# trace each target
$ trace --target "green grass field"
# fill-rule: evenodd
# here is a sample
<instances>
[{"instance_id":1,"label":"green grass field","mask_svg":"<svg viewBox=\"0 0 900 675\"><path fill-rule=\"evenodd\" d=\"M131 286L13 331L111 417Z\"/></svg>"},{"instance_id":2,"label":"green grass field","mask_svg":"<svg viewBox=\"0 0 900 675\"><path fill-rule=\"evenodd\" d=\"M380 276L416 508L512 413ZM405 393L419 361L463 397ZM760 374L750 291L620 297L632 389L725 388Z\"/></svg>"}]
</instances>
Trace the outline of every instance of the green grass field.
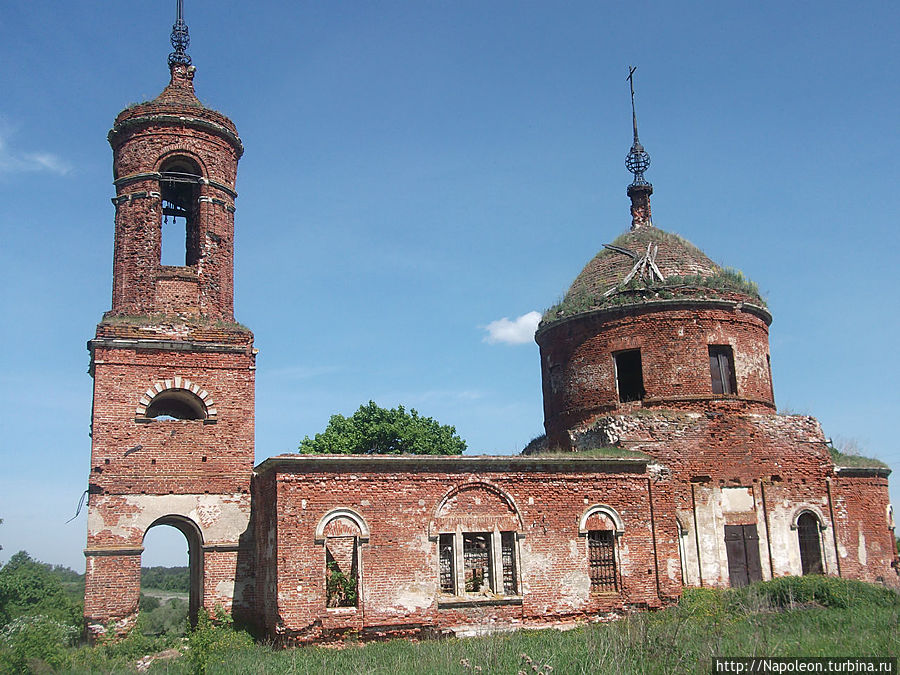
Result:
<instances>
[{"instance_id":1,"label":"green grass field","mask_svg":"<svg viewBox=\"0 0 900 675\"><path fill-rule=\"evenodd\" d=\"M228 628L212 628L208 638L194 642L195 655L153 663L150 673L180 673L203 672L236 674L293 673L326 674L369 673L386 675L468 673L574 673L709 673L712 656L897 656L900 652L900 594L881 587L831 577L783 578L732 591L688 590L679 605L660 612L638 613L611 623L585 625L570 631L528 630L479 638L411 642L404 639L360 644L350 641L342 648L308 647L280 650L230 638ZM134 661L118 660L112 651L107 659L88 663L75 656L71 672L122 672ZM197 662L202 649L204 660Z\"/></svg>"}]
</instances>

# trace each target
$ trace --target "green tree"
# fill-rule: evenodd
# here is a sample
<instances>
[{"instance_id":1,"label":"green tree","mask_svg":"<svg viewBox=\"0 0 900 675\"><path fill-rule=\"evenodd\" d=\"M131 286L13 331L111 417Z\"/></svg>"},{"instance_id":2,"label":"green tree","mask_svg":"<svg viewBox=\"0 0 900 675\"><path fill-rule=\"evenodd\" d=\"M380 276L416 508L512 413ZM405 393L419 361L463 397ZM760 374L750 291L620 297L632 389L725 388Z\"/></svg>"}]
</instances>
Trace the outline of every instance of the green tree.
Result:
<instances>
[{"instance_id":1,"label":"green tree","mask_svg":"<svg viewBox=\"0 0 900 675\"><path fill-rule=\"evenodd\" d=\"M21 616L44 615L51 619L71 625L78 625L80 621L80 606L69 598L60 580L47 565L34 560L23 550L14 555L0 571L0 627Z\"/></svg>"},{"instance_id":2,"label":"green tree","mask_svg":"<svg viewBox=\"0 0 900 675\"><path fill-rule=\"evenodd\" d=\"M415 409L405 410L403 406L388 410L380 407L371 401L366 405L362 405L350 418L337 414L332 416L325 431L312 438L305 437L299 447L299 452L307 454L403 454L458 455L466 449L466 443L456 433L455 427L440 424L432 418L420 416Z\"/></svg>"}]
</instances>

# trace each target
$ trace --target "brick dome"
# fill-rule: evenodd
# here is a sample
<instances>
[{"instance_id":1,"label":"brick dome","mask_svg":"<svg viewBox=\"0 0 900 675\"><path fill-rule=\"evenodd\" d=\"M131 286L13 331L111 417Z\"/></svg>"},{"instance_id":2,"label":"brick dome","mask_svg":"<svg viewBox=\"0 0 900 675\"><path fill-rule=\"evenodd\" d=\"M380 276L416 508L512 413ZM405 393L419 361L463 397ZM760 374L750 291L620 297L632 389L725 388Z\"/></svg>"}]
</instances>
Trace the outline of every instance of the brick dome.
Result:
<instances>
[{"instance_id":1,"label":"brick dome","mask_svg":"<svg viewBox=\"0 0 900 675\"><path fill-rule=\"evenodd\" d=\"M133 105L120 112L108 137L110 143L115 149L135 128L152 124L167 124L198 127L222 137L234 148L238 158L243 154L243 147L234 124L230 119L221 113L204 106L195 93L193 83L195 68L184 64L176 64L171 67L171 79L169 85L153 100Z\"/></svg>"},{"instance_id":2,"label":"brick dome","mask_svg":"<svg viewBox=\"0 0 900 675\"><path fill-rule=\"evenodd\" d=\"M614 306L684 298L697 299L734 300L764 306L756 284L748 280L738 271L719 266L694 245L676 234L669 233L648 224L620 235L592 259L575 279L563 300L546 311L542 321L544 325L596 310ZM637 264L637 269L632 277L628 279Z\"/></svg>"}]
</instances>

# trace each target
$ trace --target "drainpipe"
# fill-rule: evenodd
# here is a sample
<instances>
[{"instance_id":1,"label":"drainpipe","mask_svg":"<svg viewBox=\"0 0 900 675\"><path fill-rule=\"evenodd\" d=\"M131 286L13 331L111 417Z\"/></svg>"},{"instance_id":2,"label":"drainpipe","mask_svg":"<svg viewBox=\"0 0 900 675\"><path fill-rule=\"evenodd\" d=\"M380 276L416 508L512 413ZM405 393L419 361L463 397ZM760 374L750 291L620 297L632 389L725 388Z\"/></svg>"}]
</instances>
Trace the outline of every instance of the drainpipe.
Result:
<instances>
[{"instance_id":1,"label":"drainpipe","mask_svg":"<svg viewBox=\"0 0 900 675\"><path fill-rule=\"evenodd\" d=\"M697 555L698 571L700 586L704 586L703 580L700 548L698 523L695 494L695 484L691 483L692 510L695 534L695 543Z\"/></svg>"},{"instance_id":2,"label":"drainpipe","mask_svg":"<svg viewBox=\"0 0 900 675\"><path fill-rule=\"evenodd\" d=\"M836 559L837 572L839 577L842 577L838 544L838 534L834 512L831 485L831 478L826 478L826 483L828 500L829 512L832 524L833 536L833 541Z\"/></svg>"},{"instance_id":3,"label":"drainpipe","mask_svg":"<svg viewBox=\"0 0 900 675\"><path fill-rule=\"evenodd\" d=\"M771 540L771 533L767 508L765 494L765 488L764 481L760 480L760 485L761 496L767 539L767 547L769 559L770 575L770 579L774 579L774 570Z\"/></svg>"}]
</instances>

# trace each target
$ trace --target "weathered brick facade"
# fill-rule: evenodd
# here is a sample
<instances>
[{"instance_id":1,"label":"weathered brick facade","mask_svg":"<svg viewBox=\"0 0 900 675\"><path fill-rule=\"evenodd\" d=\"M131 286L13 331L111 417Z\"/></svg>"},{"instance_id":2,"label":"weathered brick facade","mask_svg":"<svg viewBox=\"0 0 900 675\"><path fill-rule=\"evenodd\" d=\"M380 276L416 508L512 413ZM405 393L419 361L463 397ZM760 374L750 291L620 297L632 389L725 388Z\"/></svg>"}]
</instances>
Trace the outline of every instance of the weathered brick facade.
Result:
<instances>
[{"instance_id":1,"label":"weathered brick facade","mask_svg":"<svg viewBox=\"0 0 900 675\"><path fill-rule=\"evenodd\" d=\"M548 314L538 332L549 453L515 457L277 456L254 467L254 350L252 333L233 321L234 182L242 145L230 120L202 106L193 93L193 68L175 62L170 83L159 97L121 112L109 137L114 153L116 206L112 305L89 344L94 390L85 601L85 620L95 634L111 622L126 631L137 613L143 536L156 525L176 526L187 538L192 578L191 608L222 606L281 642L314 640L351 630L372 636L427 631L463 634L584 619L632 607L657 608L679 597L683 585L720 586L788 574L823 573L897 584L886 469L835 467L815 418L776 415L768 346L769 312L742 279L729 276L689 243L651 227L648 186L631 190L634 229L588 263L564 302ZM185 265L161 265L162 230L169 218L185 223Z\"/></svg>"},{"instance_id":2,"label":"weathered brick facade","mask_svg":"<svg viewBox=\"0 0 900 675\"><path fill-rule=\"evenodd\" d=\"M112 619L126 627L136 612L139 597L141 544L148 528L161 523L179 528L188 540L192 572L191 607L220 605L237 610L252 603L249 527L251 505L250 484L254 459L254 396L255 352L252 333L233 321L233 225L236 167L242 148L232 123L220 114L202 107L193 92L193 67L173 66L171 83L157 99L122 111L108 137L114 151L116 208L112 306L89 343L94 390L85 605L86 620L95 632ZM185 266L161 265L161 227L176 212L185 216Z\"/></svg>"}]
</instances>

